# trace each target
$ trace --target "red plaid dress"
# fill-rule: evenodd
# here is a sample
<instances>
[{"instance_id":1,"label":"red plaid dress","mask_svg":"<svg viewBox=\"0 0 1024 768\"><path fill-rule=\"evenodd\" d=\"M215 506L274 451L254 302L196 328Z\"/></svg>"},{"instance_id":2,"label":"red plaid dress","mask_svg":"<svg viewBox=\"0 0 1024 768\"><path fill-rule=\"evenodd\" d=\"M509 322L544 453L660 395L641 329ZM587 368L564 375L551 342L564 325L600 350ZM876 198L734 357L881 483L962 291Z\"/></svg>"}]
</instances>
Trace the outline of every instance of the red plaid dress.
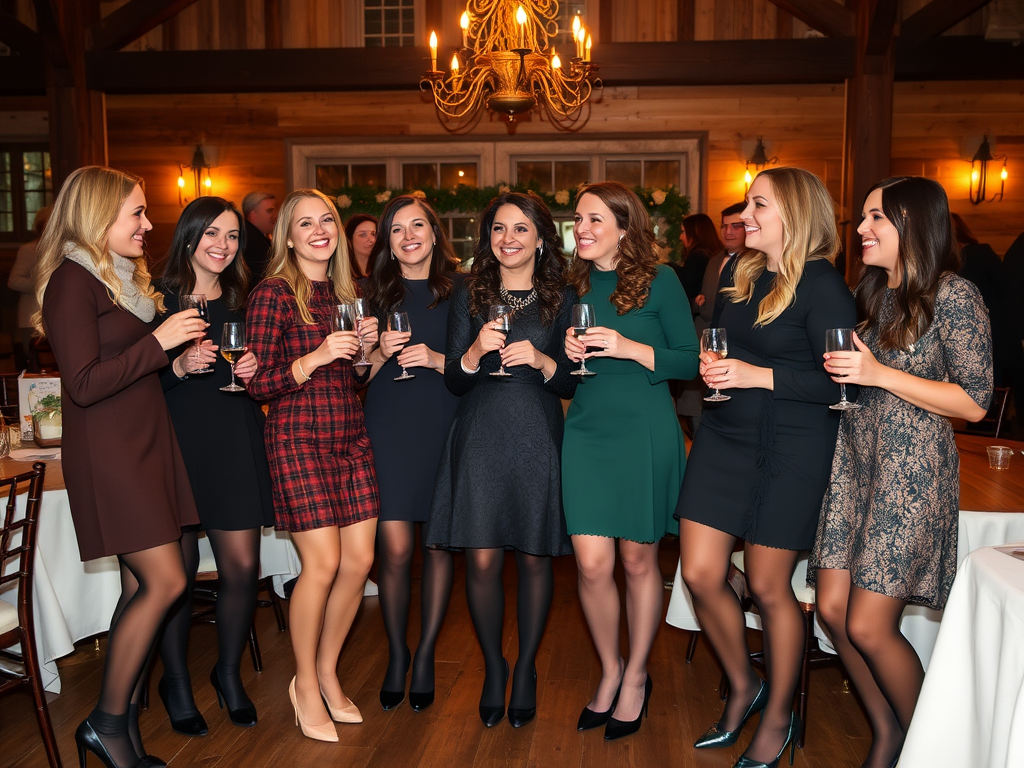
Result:
<instances>
[{"instance_id":1,"label":"red plaid dress","mask_svg":"<svg viewBox=\"0 0 1024 768\"><path fill-rule=\"evenodd\" d=\"M253 398L270 404L265 435L273 488L276 529L302 531L331 526L343 526L378 517L379 501L370 442L365 429L362 407L355 393L356 379L351 361L339 360L315 370L307 383L297 384L290 370L295 359L316 349L330 331L331 308L337 303L329 282L314 282L309 308L317 323L310 325L303 324L292 292L282 278L263 280L249 296L247 319L247 342L260 364L247 389Z\"/></svg>"}]
</instances>

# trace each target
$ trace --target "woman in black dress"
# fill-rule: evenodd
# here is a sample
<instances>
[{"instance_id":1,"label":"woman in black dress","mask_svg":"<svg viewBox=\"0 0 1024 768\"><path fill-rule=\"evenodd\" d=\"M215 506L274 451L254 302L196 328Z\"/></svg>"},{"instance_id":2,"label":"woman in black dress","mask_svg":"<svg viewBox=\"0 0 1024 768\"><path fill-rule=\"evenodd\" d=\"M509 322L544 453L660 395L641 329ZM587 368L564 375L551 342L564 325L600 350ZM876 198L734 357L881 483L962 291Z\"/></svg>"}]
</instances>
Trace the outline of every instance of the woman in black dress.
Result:
<instances>
[{"instance_id":1,"label":"woman in black dress","mask_svg":"<svg viewBox=\"0 0 1024 768\"><path fill-rule=\"evenodd\" d=\"M398 311L408 313L412 333L386 330L380 334L380 346L369 354L372 365L365 407L366 426L372 445L381 503L377 534L379 599L389 645L389 664L380 692L380 704L386 712L404 700L406 675L412 661L406 639L411 591L411 563L415 545L417 523L425 524L429 515L439 457L459 400L446 387L443 379L449 305L457 276L453 273L457 264L446 234L434 211L424 202L410 196L393 197L384 210L372 261L372 273L365 286L370 311L379 318L379 327L386 328L389 314ZM415 657L409 695L410 705L417 712L432 704L434 696L434 646L449 603L453 575L451 552L424 547L421 592L422 630ZM394 380L405 368L416 376L410 380Z\"/></svg>"},{"instance_id":2,"label":"woman in black dress","mask_svg":"<svg viewBox=\"0 0 1024 768\"><path fill-rule=\"evenodd\" d=\"M63 183L41 243L37 294L42 310L32 319L37 330L47 335L63 377L63 471L82 560L117 555L123 591L111 620L99 702L74 733L81 766L91 751L109 768L163 766L163 762L144 754L137 718L144 668L164 618L187 586L179 541L182 527L199 523L192 493L159 383L158 371L167 364L166 351L203 336L206 326L194 309L172 314L154 329L152 322L164 308L161 294L151 286L144 253L145 233L151 230L140 178L119 171L93 166L75 170Z\"/></svg>"},{"instance_id":3,"label":"woman in black dress","mask_svg":"<svg viewBox=\"0 0 1024 768\"><path fill-rule=\"evenodd\" d=\"M378 220L370 214L354 214L347 222L345 228L352 277L355 281L370 276L372 265L371 260L377 238Z\"/></svg>"},{"instance_id":4,"label":"woman in black dress","mask_svg":"<svg viewBox=\"0 0 1024 768\"><path fill-rule=\"evenodd\" d=\"M514 550L518 569L517 611L519 647L508 714L512 726L520 727L535 717L537 681L535 659L547 620L553 585L551 556L571 553L561 504L560 453L563 425L561 398L571 398L576 387L561 340L570 323L575 293L565 285L560 241L549 211L537 197L507 192L495 198L483 216L471 276L456 290L449 319L445 384L462 398L443 450L426 536L427 546L466 549L468 605L485 661L485 678L478 712L488 728L503 719L509 667L502 653L504 598L502 574L506 548ZM507 338L488 317L491 305L510 305L515 311ZM510 378L492 376L503 365Z\"/></svg>"},{"instance_id":5,"label":"woman in black dress","mask_svg":"<svg viewBox=\"0 0 1024 768\"><path fill-rule=\"evenodd\" d=\"M244 393L220 391L231 381L230 366L216 355L224 323L244 321L244 304L248 291L248 270L242 257L245 230L239 213L228 201L217 197L200 197L187 206L177 224L160 285L170 311L177 311L185 294L200 294L206 297L209 315L208 337L198 350L192 344L169 351L170 364L161 375L164 391L198 507L200 519L215 556L219 583L216 613L219 658L209 677L221 704L226 701L230 720L237 725L248 727L256 724L256 710L243 688L239 671L258 591L261 527L273 525L269 472L263 441L264 418L260 407ZM165 670L157 688L175 730L186 735L204 735L208 728L193 699L187 661L188 640L192 617L192 590L199 564L198 528L190 528L182 534L182 547L190 587L167 621L160 649ZM250 351L237 360L234 374L246 383L256 371L256 359ZM214 366L209 375L193 374L196 369Z\"/></svg>"},{"instance_id":6,"label":"woman in black dress","mask_svg":"<svg viewBox=\"0 0 1024 768\"><path fill-rule=\"evenodd\" d=\"M731 400L706 408L688 462L678 506L682 576L691 593L701 629L714 648L729 679L731 693L721 718L694 744L698 749L733 745L744 723L760 710L759 728L735 768L775 765L800 726L791 706L801 667L804 643L803 617L790 583L799 552L812 546L822 497L829 477L839 418L828 406L839 399L839 389L822 367L826 329L853 327L856 315L850 290L831 264L839 247L832 200L821 181L805 170L775 167L760 174L750 187L743 216L748 251L735 267L733 285L724 289L727 301L719 325L728 330L728 357L704 351L700 371L707 384L731 396ZM748 583L762 618L770 684L759 679L750 665L742 607L726 579L736 539L743 539Z\"/></svg>"}]
</instances>

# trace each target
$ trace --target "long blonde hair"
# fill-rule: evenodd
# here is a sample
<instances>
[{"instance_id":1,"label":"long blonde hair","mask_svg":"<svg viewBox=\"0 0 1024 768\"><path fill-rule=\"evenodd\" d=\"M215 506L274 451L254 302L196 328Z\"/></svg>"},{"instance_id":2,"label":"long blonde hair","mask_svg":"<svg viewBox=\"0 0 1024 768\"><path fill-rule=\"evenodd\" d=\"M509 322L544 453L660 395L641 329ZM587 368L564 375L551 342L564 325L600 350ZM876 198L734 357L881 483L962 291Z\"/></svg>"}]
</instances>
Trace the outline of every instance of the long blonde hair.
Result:
<instances>
[{"instance_id":1,"label":"long blonde hair","mask_svg":"<svg viewBox=\"0 0 1024 768\"><path fill-rule=\"evenodd\" d=\"M832 264L839 250L840 241L835 219L834 204L824 184L814 175L802 169L787 167L765 169L758 175L767 177L771 185L783 228L783 245L777 273L771 289L759 305L756 325L767 325L779 317L793 302L807 262L824 258ZM734 303L749 302L753 296L755 283L767 266L767 254L752 250L744 253L736 265L734 286L723 289L722 293Z\"/></svg>"},{"instance_id":2,"label":"long blonde hair","mask_svg":"<svg viewBox=\"0 0 1024 768\"><path fill-rule=\"evenodd\" d=\"M267 278L277 277L283 279L293 292L301 319L305 324L314 324L316 321L309 309L309 302L312 291L312 283L299 266L293 249L287 246L289 231L296 206L302 199L315 198L322 200L334 216L338 234L336 249L328 262L327 275L332 284L334 296L339 303L348 303L358 295L352 277L347 245L337 208L329 197L315 189L299 189L292 192L284 199L273 234L271 252L267 272Z\"/></svg>"},{"instance_id":3,"label":"long blonde hair","mask_svg":"<svg viewBox=\"0 0 1024 768\"><path fill-rule=\"evenodd\" d=\"M144 183L141 178L123 171L97 166L86 166L71 173L64 182L53 206L53 212L40 240L36 295L40 308L32 317L33 327L42 335L42 308L48 283L53 273L65 261L65 248L70 245L88 253L104 283L112 294L114 304L120 303L122 284L115 273L108 245L109 231L118 218L121 208L134 189ZM143 296L153 299L159 312L165 311L161 295L153 286L145 256L133 259L134 269L132 280L139 288Z\"/></svg>"}]
</instances>

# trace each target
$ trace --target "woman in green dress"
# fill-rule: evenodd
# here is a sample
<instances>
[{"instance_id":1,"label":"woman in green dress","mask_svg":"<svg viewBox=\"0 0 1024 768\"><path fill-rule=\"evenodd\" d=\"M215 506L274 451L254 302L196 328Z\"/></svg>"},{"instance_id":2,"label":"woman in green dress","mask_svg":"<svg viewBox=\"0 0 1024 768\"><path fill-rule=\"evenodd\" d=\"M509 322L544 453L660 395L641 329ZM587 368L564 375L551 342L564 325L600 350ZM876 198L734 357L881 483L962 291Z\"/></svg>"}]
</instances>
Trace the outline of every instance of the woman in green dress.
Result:
<instances>
[{"instance_id":1,"label":"woman in green dress","mask_svg":"<svg viewBox=\"0 0 1024 768\"><path fill-rule=\"evenodd\" d=\"M567 277L583 301L594 306L595 326L577 339L571 327L564 338L567 355L576 362L586 359L594 377L582 377L567 415L563 445L563 496L566 519L578 564L580 599L603 670L597 690L579 717L579 731L605 725L605 739L614 739L637 731L653 688L646 664L661 617L663 586L657 558L659 540L678 525L673 517L685 464L684 441L668 386L669 379L689 379L697 373L699 352L688 301L679 281L669 268L658 265L650 219L642 202L622 184L607 182L586 186L578 194L574 230L578 252ZM630 653L628 661L620 657L620 598L613 578L617 538L626 579L626 605Z\"/></svg>"}]
</instances>

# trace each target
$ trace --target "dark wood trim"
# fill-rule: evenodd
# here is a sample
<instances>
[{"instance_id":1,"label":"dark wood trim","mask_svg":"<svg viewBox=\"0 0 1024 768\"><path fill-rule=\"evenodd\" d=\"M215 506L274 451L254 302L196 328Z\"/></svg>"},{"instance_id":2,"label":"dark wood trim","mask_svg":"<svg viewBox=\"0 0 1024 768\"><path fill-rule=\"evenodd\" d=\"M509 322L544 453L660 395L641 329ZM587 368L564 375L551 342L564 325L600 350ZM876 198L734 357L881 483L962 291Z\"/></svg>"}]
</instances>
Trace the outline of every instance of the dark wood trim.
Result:
<instances>
[{"instance_id":1,"label":"dark wood trim","mask_svg":"<svg viewBox=\"0 0 1024 768\"><path fill-rule=\"evenodd\" d=\"M991 2L991 0L934 0L903 21L900 28L900 38L908 45L919 43L941 34Z\"/></svg>"},{"instance_id":2,"label":"dark wood trim","mask_svg":"<svg viewBox=\"0 0 1024 768\"><path fill-rule=\"evenodd\" d=\"M866 46L866 52L867 56L885 55L888 51L894 35L899 7L899 0L878 0L871 17Z\"/></svg>"},{"instance_id":3,"label":"dark wood trim","mask_svg":"<svg viewBox=\"0 0 1024 768\"><path fill-rule=\"evenodd\" d=\"M283 49L283 34L282 29L280 0L264 0L264 26L265 48L269 50Z\"/></svg>"},{"instance_id":4,"label":"dark wood trim","mask_svg":"<svg viewBox=\"0 0 1024 768\"><path fill-rule=\"evenodd\" d=\"M192 5L197 0L132 0L93 24L90 30L92 38L92 49L102 51L116 51L127 45Z\"/></svg>"},{"instance_id":5,"label":"dark wood trim","mask_svg":"<svg viewBox=\"0 0 1024 768\"><path fill-rule=\"evenodd\" d=\"M855 13L837 3L829 0L768 0L773 4L822 33L832 37L851 37L854 33Z\"/></svg>"},{"instance_id":6,"label":"dark wood trim","mask_svg":"<svg viewBox=\"0 0 1024 768\"><path fill-rule=\"evenodd\" d=\"M678 0L677 7L677 41L683 42L688 41L693 41L695 38L695 27L696 5L695 0Z\"/></svg>"},{"instance_id":7,"label":"dark wood trim","mask_svg":"<svg viewBox=\"0 0 1024 768\"><path fill-rule=\"evenodd\" d=\"M42 44L40 37L35 31L23 23L15 16L0 9L0 42L6 45L18 54L29 55L38 51Z\"/></svg>"},{"instance_id":8,"label":"dark wood trim","mask_svg":"<svg viewBox=\"0 0 1024 768\"><path fill-rule=\"evenodd\" d=\"M980 36L942 36L931 38L920 44L908 44L899 37L896 42L896 79L900 81L985 80L1004 80L1024 79L1024 55L1020 47L1009 42L989 41Z\"/></svg>"}]
</instances>

